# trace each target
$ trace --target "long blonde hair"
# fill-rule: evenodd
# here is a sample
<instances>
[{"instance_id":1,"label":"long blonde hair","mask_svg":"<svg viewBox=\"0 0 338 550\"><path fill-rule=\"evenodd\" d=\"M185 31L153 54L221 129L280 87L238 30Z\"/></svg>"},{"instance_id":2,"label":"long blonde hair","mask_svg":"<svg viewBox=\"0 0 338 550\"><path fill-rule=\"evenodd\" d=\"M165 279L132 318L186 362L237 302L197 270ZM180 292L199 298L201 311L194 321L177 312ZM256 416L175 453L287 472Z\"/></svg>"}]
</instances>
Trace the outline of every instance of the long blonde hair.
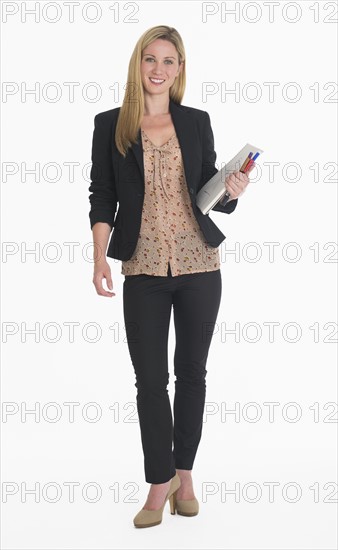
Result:
<instances>
[{"instance_id":1,"label":"long blonde hair","mask_svg":"<svg viewBox=\"0 0 338 550\"><path fill-rule=\"evenodd\" d=\"M184 62L183 66L169 91L170 98L176 103L181 103L184 94L186 82L186 74L185 51L182 39L176 28L162 25L150 28L140 37L136 44L130 60L129 65L126 89L122 105L120 108L115 135L115 143L119 152L125 157L128 149L132 144L137 142L138 133L144 113L144 94L140 66L143 52L146 47L155 40L160 38L170 41L175 47L178 53L179 63Z\"/></svg>"}]
</instances>

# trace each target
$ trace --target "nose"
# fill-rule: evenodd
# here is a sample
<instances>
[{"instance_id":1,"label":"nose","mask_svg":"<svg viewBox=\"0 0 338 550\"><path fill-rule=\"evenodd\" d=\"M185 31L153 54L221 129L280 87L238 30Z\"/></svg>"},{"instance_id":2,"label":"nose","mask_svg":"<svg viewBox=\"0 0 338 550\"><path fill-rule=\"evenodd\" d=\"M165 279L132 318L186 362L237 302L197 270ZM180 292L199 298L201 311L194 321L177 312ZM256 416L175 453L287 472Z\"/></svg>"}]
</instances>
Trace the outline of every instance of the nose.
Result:
<instances>
[{"instance_id":1,"label":"nose","mask_svg":"<svg viewBox=\"0 0 338 550\"><path fill-rule=\"evenodd\" d=\"M160 66L160 62L156 62L153 68L153 73L158 74L162 74L162 70Z\"/></svg>"}]
</instances>

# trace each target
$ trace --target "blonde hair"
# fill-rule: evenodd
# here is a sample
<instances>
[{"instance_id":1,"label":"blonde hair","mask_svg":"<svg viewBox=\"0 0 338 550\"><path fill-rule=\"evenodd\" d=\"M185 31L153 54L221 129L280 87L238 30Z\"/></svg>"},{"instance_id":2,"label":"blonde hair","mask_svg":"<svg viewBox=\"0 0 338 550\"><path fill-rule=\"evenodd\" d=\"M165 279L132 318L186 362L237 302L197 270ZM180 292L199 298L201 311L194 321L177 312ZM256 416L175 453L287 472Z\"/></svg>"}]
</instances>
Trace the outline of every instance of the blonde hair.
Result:
<instances>
[{"instance_id":1,"label":"blonde hair","mask_svg":"<svg viewBox=\"0 0 338 550\"><path fill-rule=\"evenodd\" d=\"M186 74L185 51L182 39L176 28L163 25L149 28L140 38L136 44L130 60L129 65L126 89L122 105L120 109L115 135L115 143L119 152L125 157L128 149L132 144L137 142L138 133L144 113L144 97L143 86L140 67L142 56L144 49L156 39L162 39L170 41L175 47L178 53L178 58L179 64L184 62L183 66L169 91L169 97L176 103L181 103L184 94L186 82Z\"/></svg>"}]
</instances>

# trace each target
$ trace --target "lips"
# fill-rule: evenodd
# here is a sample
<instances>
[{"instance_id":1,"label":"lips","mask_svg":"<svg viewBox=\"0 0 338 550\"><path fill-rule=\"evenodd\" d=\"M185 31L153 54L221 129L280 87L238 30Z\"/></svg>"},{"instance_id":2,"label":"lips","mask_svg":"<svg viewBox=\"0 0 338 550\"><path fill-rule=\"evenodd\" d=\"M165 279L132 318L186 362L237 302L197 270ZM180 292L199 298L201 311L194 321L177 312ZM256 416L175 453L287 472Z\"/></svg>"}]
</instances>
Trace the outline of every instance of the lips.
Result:
<instances>
[{"instance_id":1,"label":"lips","mask_svg":"<svg viewBox=\"0 0 338 550\"><path fill-rule=\"evenodd\" d=\"M150 80L152 84L159 85L160 85L165 81L162 79L155 79L151 77L149 77L149 81Z\"/></svg>"}]
</instances>

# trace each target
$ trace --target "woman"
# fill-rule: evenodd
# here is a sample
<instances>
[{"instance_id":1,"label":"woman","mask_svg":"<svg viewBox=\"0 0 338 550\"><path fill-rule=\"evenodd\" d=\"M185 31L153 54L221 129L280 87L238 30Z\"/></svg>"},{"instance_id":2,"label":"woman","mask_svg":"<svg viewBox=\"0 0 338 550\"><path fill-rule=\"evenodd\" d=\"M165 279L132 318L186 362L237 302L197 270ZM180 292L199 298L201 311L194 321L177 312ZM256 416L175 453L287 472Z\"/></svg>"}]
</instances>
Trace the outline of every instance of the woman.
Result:
<instances>
[{"instance_id":1,"label":"woman","mask_svg":"<svg viewBox=\"0 0 338 550\"><path fill-rule=\"evenodd\" d=\"M165 503L170 500L171 512L191 517L198 513L199 505L194 493L191 472L201 436L206 388L206 361L220 303L222 286L218 246L225 237L209 217L201 214L196 204L196 194L217 170L215 163L216 156L209 115L205 111L181 105L185 87L185 50L179 33L173 27L157 26L146 31L137 42L130 61L126 94L122 106L96 115L92 154L90 221L96 250L93 282L99 295L109 297L116 295L104 289L101 282L106 279L109 290L113 288L110 268L105 255L122 260L124 317L129 351L136 376L137 404L144 458L145 478L151 485L146 502L134 519L135 527L149 527L161 523ZM226 179L225 186L228 203L214 205L214 210L230 214L235 209L238 197L250 181L246 175L237 172ZM174 425L167 387L169 377L167 355L168 335L172 307L174 316L176 343L174 362L175 382ZM109 235L114 226L114 230L107 250Z\"/></svg>"}]
</instances>

